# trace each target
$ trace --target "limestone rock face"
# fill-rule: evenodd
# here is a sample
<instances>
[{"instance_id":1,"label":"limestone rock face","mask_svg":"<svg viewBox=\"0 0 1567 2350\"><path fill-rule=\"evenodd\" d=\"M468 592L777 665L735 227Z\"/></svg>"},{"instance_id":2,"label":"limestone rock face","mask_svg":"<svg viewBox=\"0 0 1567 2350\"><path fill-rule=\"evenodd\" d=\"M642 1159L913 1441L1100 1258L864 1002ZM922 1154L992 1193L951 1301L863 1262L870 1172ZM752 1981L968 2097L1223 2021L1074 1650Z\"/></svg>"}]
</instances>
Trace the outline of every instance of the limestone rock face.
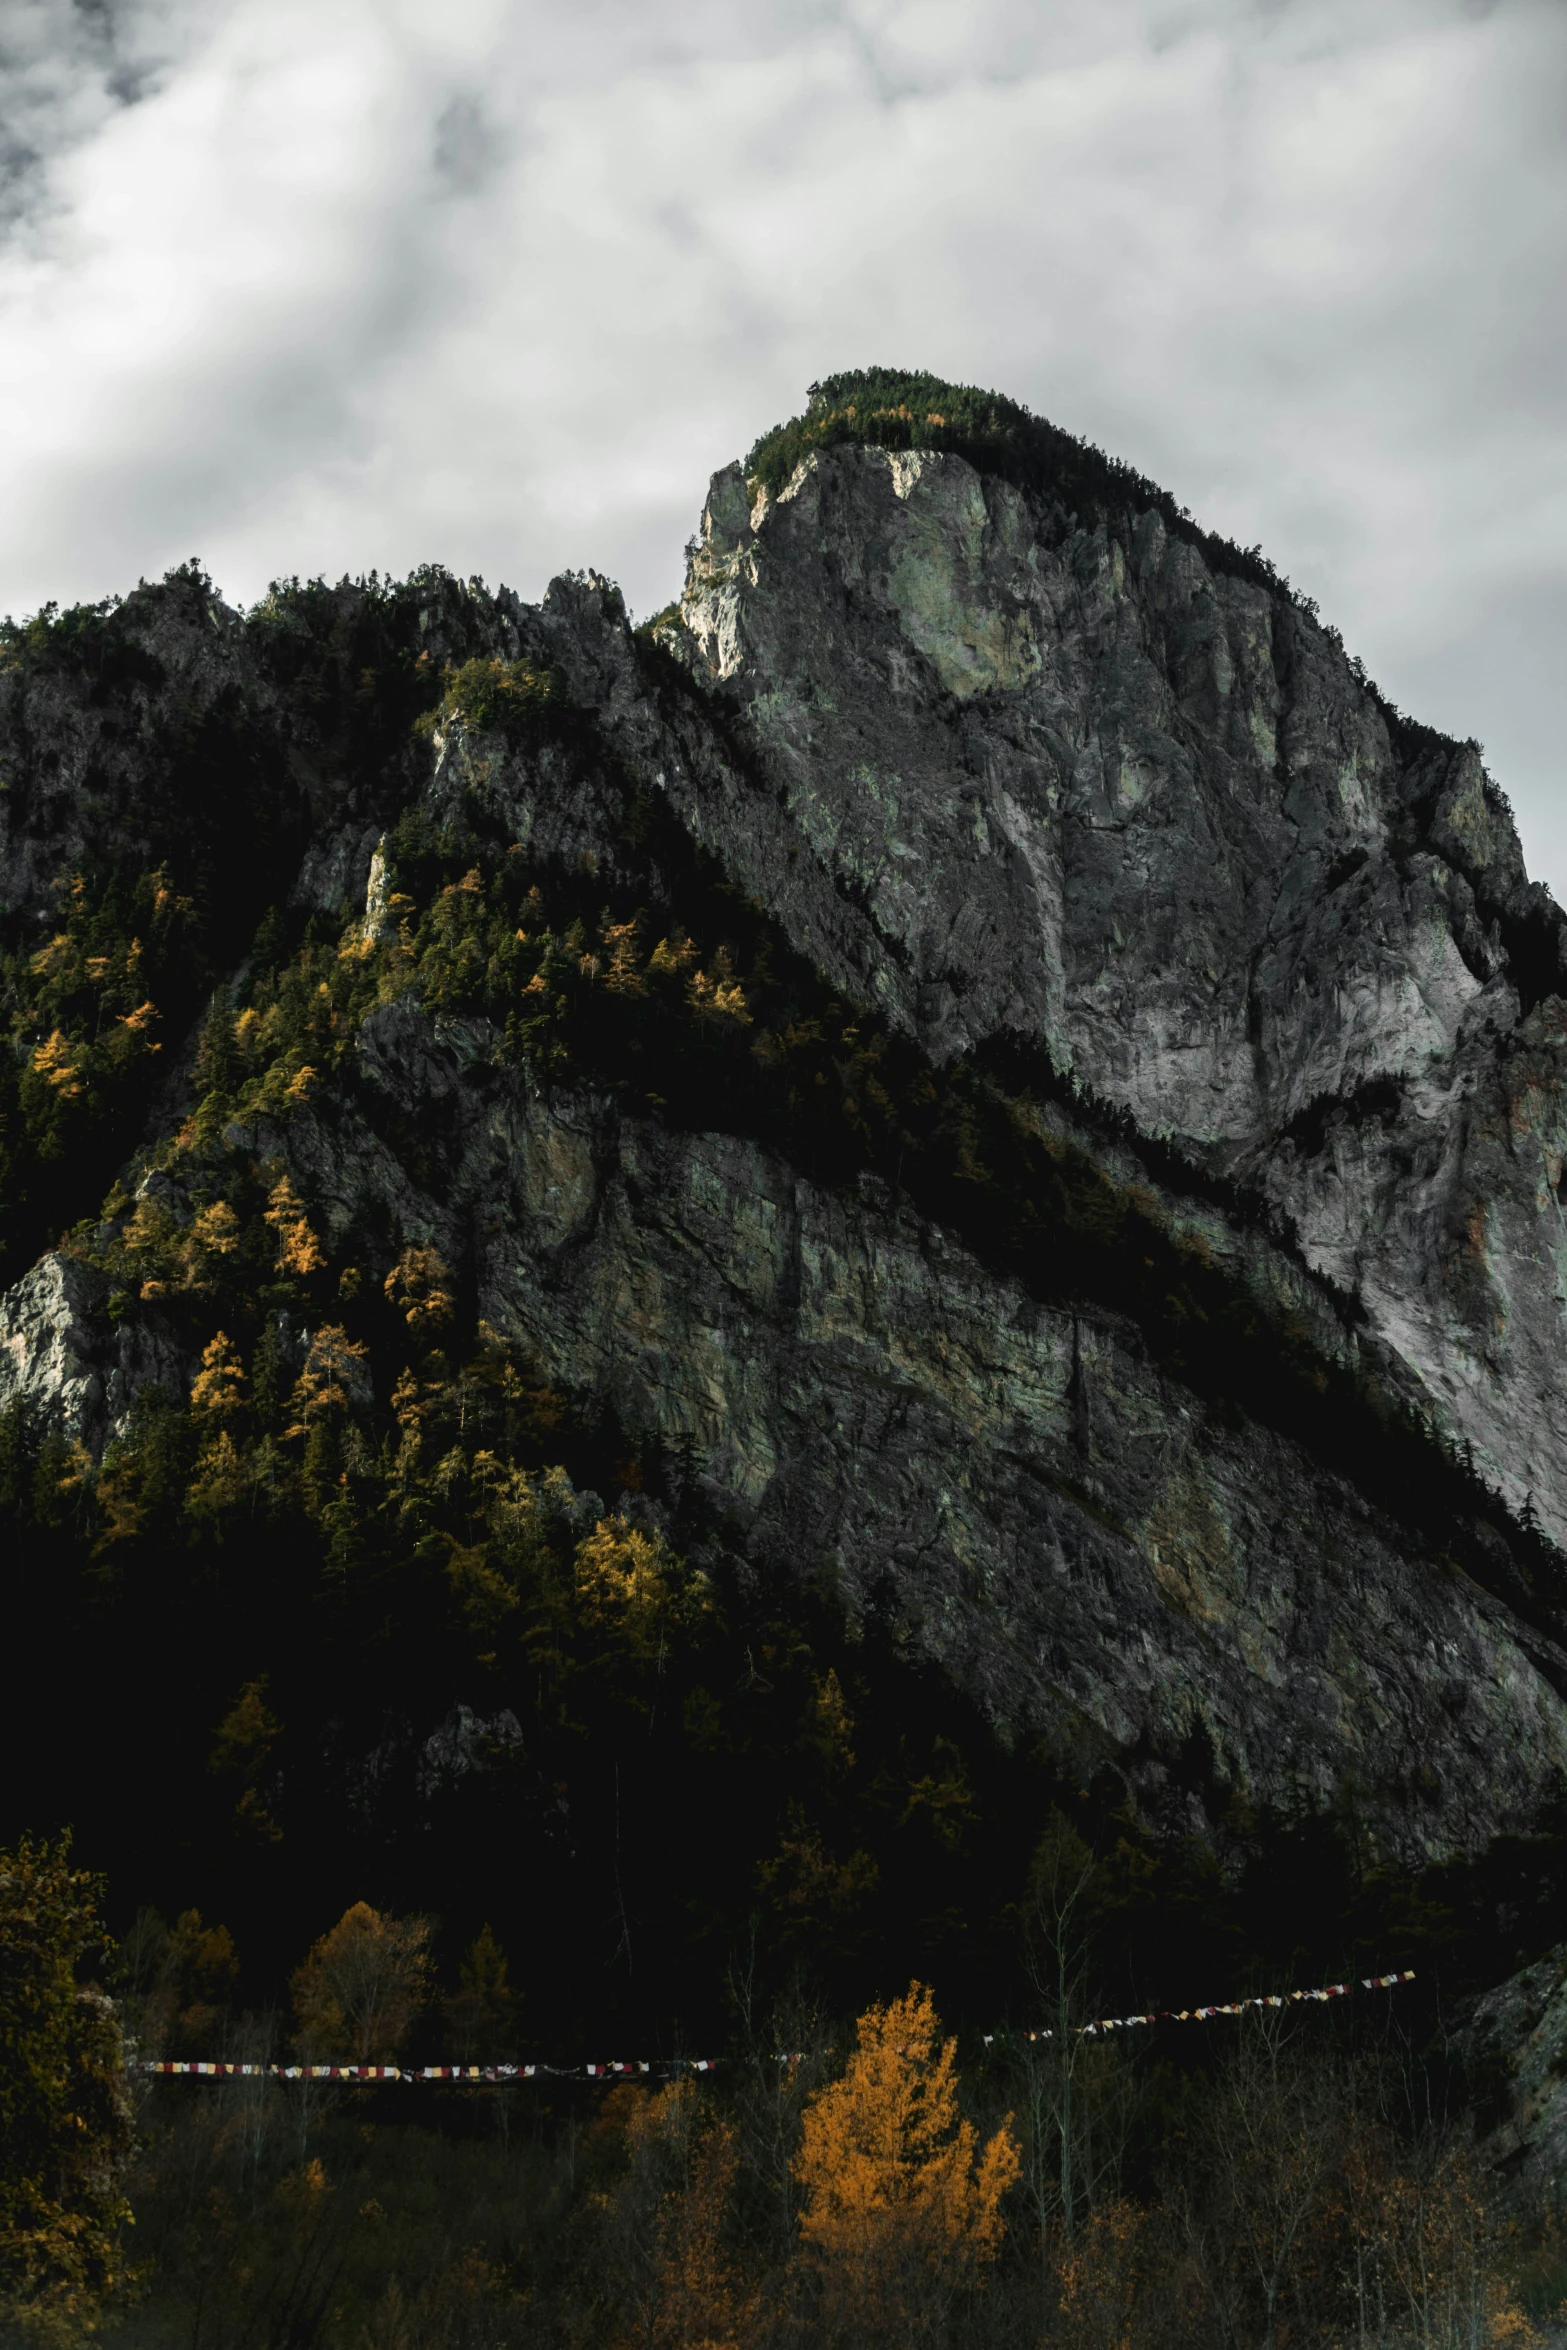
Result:
<instances>
[{"instance_id":1,"label":"limestone rock face","mask_svg":"<svg viewBox=\"0 0 1567 2350\"><path fill-rule=\"evenodd\" d=\"M1327 1802L1349 1777L1387 1846L1410 1854L1475 1845L1567 1779L1567 1657L1461 1578L1439 1574L1343 1481L1286 1439L1251 1427L1227 1432L1157 1369L1129 1325L1046 1308L873 1184L839 1197L802 1180L778 1155L737 1137L670 1134L589 1094L543 1095L521 1084L464 1111L452 1138L446 1240L474 1231L483 1316L521 1338L561 1387L610 1399L627 1423L693 1450L748 1554L824 1578L856 1612L891 1599L908 1640L938 1658L1000 1724L1040 1731L1088 1772L1120 1759L1148 1815L1197 1832L1220 1787L1287 1812ZM430 1099L415 1054L380 1061L410 1111ZM476 1039L461 1032L426 1045L455 1073ZM380 1191L368 1138L351 1162Z\"/></svg>"},{"instance_id":2,"label":"limestone rock face","mask_svg":"<svg viewBox=\"0 0 1567 2350\"><path fill-rule=\"evenodd\" d=\"M1332 636L1283 594L1216 572L1153 512L1089 533L953 455L842 448L809 457L780 496L750 504L738 467L715 476L671 644L726 718L744 781L725 805L672 774L669 787L815 958L947 1059L1008 1031L1030 1039L1138 1122L1262 1190L1294 1219L1311 1262L1361 1301L1371 1324L1512 1502L1567 1535L1567 1235L1558 1194L1567 1138L1567 1041L1558 910L1526 877L1514 827L1473 750L1394 724Z\"/></svg>"},{"instance_id":3,"label":"limestone rock face","mask_svg":"<svg viewBox=\"0 0 1567 2350\"><path fill-rule=\"evenodd\" d=\"M124 1425L136 1395L145 1386L158 1384L177 1394L189 1385L179 1353L142 1317L109 1318L109 1285L93 1271L63 1254L51 1252L0 1298L0 1409L19 1398L27 1409L56 1424L69 1440L82 1442L95 1452Z\"/></svg>"}]
</instances>

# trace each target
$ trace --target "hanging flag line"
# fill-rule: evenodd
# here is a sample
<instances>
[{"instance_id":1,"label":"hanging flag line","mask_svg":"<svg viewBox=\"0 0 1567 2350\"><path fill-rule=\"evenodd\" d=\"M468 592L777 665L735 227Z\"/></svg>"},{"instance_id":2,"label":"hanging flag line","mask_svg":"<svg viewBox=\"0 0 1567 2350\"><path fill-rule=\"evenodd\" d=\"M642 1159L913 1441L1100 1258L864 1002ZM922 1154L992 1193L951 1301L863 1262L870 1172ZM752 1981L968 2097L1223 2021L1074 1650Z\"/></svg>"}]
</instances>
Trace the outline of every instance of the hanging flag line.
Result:
<instances>
[{"instance_id":1,"label":"hanging flag line","mask_svg":"<svg viewBox=\"0 0 1567 2350\"><path fill-rule=\"evenodd\" d=\"M1130 2027L1151 2025L1157 2022L1209 2020L1214 2017L1237 2015L1254 2008L1281 2009L1296 2002L1323 2002L1351 1994L1357 1987L1365 1989L1394 1988L1415 1979L1413 1969L1303 1990L1295 1990L1285 1994L1261 1995L1234 2002L1203 2006L1179 2011L1157 2011L1120 2017L1098 2019L1075 2028L1076 2036L1094 2036ZM1030 2030L1016 2036L1032 2042L1054 2038L1050 2030ZM988 2048L999 2038L1013 2035L985 2034L984 2043Z\"/></svg>"},{"instance_id":2,"label":"hanging flag line","mask_svg":"<svg viewBox=\"0 0 1567 2350\"><path fill-rule=\"evenodd\" d=\"M298 2080L506 2083L543 2077L597 2079L690 2071L701 2074L715 2069L721 2060L673 2058L560 2066L543 2063L476 2066L442 2065L403 2069L395 2065L315 2064L278 2064L214 2061L141 2060L129 2069L152 2075L263 2078ZM779 2061L798 2061L792 2055Z\"/></svg>"},{"instance_id":3,"label":"hanging flag line","mask_svg":"<svg viewBox=\"0 0 1567 2350\"><path fill-rule=\"evenodd\" d=\"M712 2072L724 2059L671 2058L559 2066L544 2063L402 2068L393 2065L291 2064L178 2060L139 2060L129 2069L149 2075L296 2080L505 2083L538 2078L602 2079ZM1119 2029L1172 2021L1188 2022L1240 2014L1252 2008L1280 2009L1297 2002L1323 2002L1348 1995L1356 1989L1391 1989L1415 1980L1413 1969L1320 1987L1186 2009L1098 2019L1076 2028L1076 2036L1096 2036ZM1054 2038L1049 2030L1031 2030L1015 2036L1033 2042ZM1014 2035L993 2033L983 2036L986 2048ZM801 2062L800 2052L780 2052L780 2064Z\"/></svg>"}]
</instances>

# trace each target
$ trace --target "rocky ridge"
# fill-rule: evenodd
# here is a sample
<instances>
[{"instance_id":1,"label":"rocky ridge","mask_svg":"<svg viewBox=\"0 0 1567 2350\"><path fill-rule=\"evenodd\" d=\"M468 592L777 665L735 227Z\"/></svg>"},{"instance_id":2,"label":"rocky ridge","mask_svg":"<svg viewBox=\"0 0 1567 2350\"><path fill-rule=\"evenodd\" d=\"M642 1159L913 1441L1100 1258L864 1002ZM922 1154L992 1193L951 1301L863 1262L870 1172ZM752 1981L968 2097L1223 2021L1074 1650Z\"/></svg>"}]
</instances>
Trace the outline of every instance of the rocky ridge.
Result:
<instances>
[{"instance_id":1,"label":"rocky ridge","mask_svg":"<svg viewBox=\"0 0 1567 2350\"><path fill-rule=\"evenodd\" d=\"M41 936L55 874L111 828L139 852L173 705L225 709L252 752L253 806L276 882L373 939L391 922L382 837L410 800L451 826L480 811L525 858L634 890L658 883L648 806L765 909L786 942L943 1068L986 1068L1056 1150L1083 1152L1158 1231L1384 1414L1409 1414L1554 1536L1567 1524L1560 1465L1564 1003L1551 986L1557 915L1525 878L1511 824L1471 749L1400 731L1327 634L1284 594L1214 568L1154 512L1087 526L950 453L842 447L811 454L775 496L730 467L715 477L680 609L639 637L612 588L591 576L558 581L537 610L447 585L420 619L434 661L477 650L548 666L578 727L574 747L520 740L447 709L429 736L343 774L310 742L300 697L215 603L150 604L128 633L163 674L11 689L5 905ZM365 1018L343 1098L267 1114L230 1141L286 1166L328 1234L375 1212L461 1270L485 1322L524 1343L546 1377L690 1458L741 1554L831 1581L850 1610L891 1606L909 1643L937 1657L1004 1730L1119 1770L1149 1816L1199 1829L1234 1804L1303 1809L1353 1796L1387 1846L1411 1856L1475 1849L1552 1801L1567 1777L1567 1662L1550 1559L1499 1512L1414 1527L1321 1443L1169 1370L1134 1312L997 1266L983 1244L873 1173L834 1188L756 1137L635 1116L606 1089L495 1067L493 1034L405 997ZM50 1254L0 1304L0 1385L98 1449L143 1383L189 1384L155 1303L116 1307L71 1260ZM195 1211L155 1166L139 1175L177 1223ZM411 1157L394 1140L411 1122L439 1142Z\"/></svg>"}]
</instances>

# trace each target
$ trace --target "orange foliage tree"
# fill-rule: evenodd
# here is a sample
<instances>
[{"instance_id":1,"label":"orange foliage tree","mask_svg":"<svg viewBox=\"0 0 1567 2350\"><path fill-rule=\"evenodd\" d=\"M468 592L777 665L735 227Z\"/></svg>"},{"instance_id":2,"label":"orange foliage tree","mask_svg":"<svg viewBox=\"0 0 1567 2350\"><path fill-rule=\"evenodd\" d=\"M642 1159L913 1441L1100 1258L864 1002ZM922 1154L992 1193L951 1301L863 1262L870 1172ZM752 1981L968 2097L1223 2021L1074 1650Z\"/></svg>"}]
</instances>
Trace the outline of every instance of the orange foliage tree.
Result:
<instances>
[{"instance_id":1,"label":"orange foliage tree","mask_svg":"<svg viewBox=\"0 0 1567 2350\"><path fill-rule=\"evenodd\" d=\"M371 2063L389 2062L424 2007L428 1991L430 1922L424 1918L391 1919L362 1902L354 1904L331 1931L319 1940L293 1978L297 2046L306 2058Z\"/></svg>"},{"instance_id":2,"label":"orange foliage tree","mask_svg":"<svg viewBox=\"0 0 1567 2350\"><path fill-rule=\"evenodd\" d=\"M860 2332L914 2331L931 2321L952 2290L994 2259L1004 2232L1002 2200L1019 2175L1019 2152L1009 2116L981 2150L972 2123L960 2116L954 2039L942 2037L931 1990L915 1982L904 1997L859 2018L857 2048L841 2078L821 2089L805 2108L793 2172L805 2195L800 2231L824 2278L830 2313Z\"/></svg>"},{"instance_id":3,"label":"orange foliage tree","mask_svg":"<svg viewBox=\"0 0 1567 2350\"><path fill-rule=\"evenodd\" d=\"M265 1221L275 1229L278 1241L276 1265L279 1272L302 1277L321 1270L326 1262L319 1241L288 1175L279 1175L270 1192Z\"/></svg>"},{"instance_id":4,"label":"orange foliage tree","mask_svg":"<svg viewBox=\"0 0 1567 2350\"><path fill-rule=\"evenodd\" d=\"M1540 2341L1519 2303L1508 2271L1516 2257L1516 2217L1510 2225L1474 2147L1459 2136L1400 2149L1388 2128L1356 2116L1348 2123L1341 2170L1323 2215L1361 2339L1384 2329L1437 2350L1466 2350L1471 2343L1498 2350L1528 2350Z\"/></svg>"},{"instance_id":5,"label":"orange foliage tree","mask_svg":"<svg viewBox=\"0 0 1567 2350\"><path fill-rule=\"evenodd\" d=\"M450 1321L455 1309L451 1274L436 1250L428 1247L411 1247L405 1250L383 1284L386 1299L402 1313L410 1329L421 1338Z\"/></svg>"}]
</instances>

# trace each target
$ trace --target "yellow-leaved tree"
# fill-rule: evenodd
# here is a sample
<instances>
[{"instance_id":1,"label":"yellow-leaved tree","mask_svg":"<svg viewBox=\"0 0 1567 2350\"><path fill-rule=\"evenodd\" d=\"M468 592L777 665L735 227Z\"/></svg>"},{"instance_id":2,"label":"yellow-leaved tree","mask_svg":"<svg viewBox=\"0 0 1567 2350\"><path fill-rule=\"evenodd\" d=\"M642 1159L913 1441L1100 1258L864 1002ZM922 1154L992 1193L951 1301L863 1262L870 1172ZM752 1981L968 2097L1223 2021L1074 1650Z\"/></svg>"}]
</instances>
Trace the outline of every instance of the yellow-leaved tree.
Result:
<instances>
[{"instance_id":1,"label":"yellow-leaved tree","mask_svg":"<svg viewBox=\"0 0 1567 2350\"><path fill-rule=\"evenodd\" d=\"M691 1575L656 1528L645 1529L618 1515L600 1520L577 1547L575 1562L576 1591L580 1620L643 1661L658 1655L673 1632L696 1621L708 1603L707 1587L700 1577Z\"/></svg>"},{"instance_id":2,"label":"yellow-leaved tree","mask_svg":"<svg viewBox=\"0 0 1567 2350\"><path fill-rule=\"evenodd\" d=\"M317 1942L293 1978L297 2046L304 2057L378 2064L391 2060L426 2004L428 1994L430 1921L423 1918L396 1919L358 1902Z\"/></svg>"},{"instance_id":3,"label":"yellow-leaved tree","mask_svg":"<svg viewBox=\"0 0 1567 2350\"><path fill-rule=\"evenodd\" d=\"M937 2326L951 2296L993 2260L1004 2234L1003 2199L1019 2174L1019 2153L1009 2115L981 2149L972 2123L960 2115L954 2039L943 2038L930 1989L915 1982L904 1997L859 2017L856 2049L842 2077L819 2091L805 2107L793 2173L805 2196L800 2232L822 2278L829 2321L859 2337L923 2334Z\"/></svg>"},{"instance_id":4,"label":"yellow-leaved tree","mask_svg":"<svg viewBox=\"0 0 1567 2350\"><path fill-rule=\"evenodd\" d=\"M438 1253L431 1247L411 1247L405 1250L383 1284L385 1297L401 1313L409 1327L421 1339L433 1333L451 1319L454 1310L453 1277Z\"/></svg>"}]
</instances>

